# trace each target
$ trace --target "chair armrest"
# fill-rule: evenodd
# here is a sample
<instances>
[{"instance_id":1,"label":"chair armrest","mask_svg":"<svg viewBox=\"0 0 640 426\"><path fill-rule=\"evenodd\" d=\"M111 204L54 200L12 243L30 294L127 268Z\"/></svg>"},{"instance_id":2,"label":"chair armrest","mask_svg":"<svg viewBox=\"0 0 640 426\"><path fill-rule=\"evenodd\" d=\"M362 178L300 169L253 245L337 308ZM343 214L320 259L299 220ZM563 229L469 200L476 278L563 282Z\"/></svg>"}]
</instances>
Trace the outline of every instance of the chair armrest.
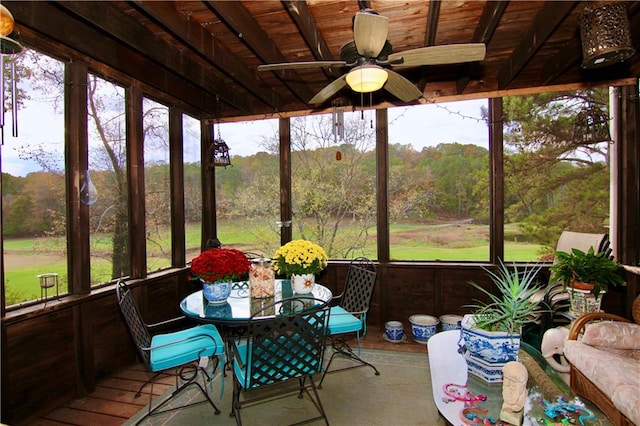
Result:
<instances>
[{"instance_id":1,"label":"chair armrest","mask_svg":"<svg viewBox=\"0 0 640 426\"><path fill-rule=\"evenodd\" d=\"M572 325L569 332L568 340L576 340L583 333L586 326L589 323L601 320L605 320L625 322L631 322L627 319L617 315L608 313L601 312L597 313L585 314L576 319Z\"/></svg>"},{"instance_id":2,"label":"chair armrest","mask_svg":"<svg viewBox=\"0 0 640 426\"><path fill-rule=\"evenodd\" d=\"M179 316L181 317L177 317L151 324L146 324L148 328L151 328L163 326L171 324L180 322L185 320L188 318L185 316Z\"/></svg>"}]
</instances>

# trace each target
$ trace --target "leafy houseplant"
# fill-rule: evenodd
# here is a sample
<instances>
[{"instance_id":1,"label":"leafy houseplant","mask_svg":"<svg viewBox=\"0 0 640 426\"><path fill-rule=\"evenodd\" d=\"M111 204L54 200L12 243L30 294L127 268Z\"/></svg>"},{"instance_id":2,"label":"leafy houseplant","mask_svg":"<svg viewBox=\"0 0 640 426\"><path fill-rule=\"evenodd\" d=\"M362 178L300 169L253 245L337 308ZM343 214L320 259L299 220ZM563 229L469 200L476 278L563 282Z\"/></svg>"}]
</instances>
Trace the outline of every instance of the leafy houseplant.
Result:
<instances>
[{"instance_id":1,"label":"leafy houseplant","mask_svg":"<svg viewBox=\"0 0 640 426\"><path fill-rule=\"evenodd\" d=\"M522 326L531 320L531 315L540 303L532 297L538 289L536 277L541 267L525 268L521 274L515 266L511 272L500 260L500 265L496 272L485 269L497 289L497 293L489 292L474 282L469 283L489 297L490 302L481 302L468 306L475 309L474 313L463 317L461 331L462 349L469 373L475 375L488 382L499 382L503 380L502 368L507 362L517 360L520 346L520 337Z\"/></svg>"},{"instance_id":2,"label":"leafy houseplant","mask_svg":"<svg viewBox=\"0 0 640 426\"><path fill-rule=\"evenodd\" d=\"M601 292L606 292L610 286L624 285L625 283L622 277L619 273L620 266L603 252L595 253L594 248L590 247L587 253L576 248L572 249L571 253L560 251L556 251L556 263L550 267L551 274L552 279L561 281L565 290L569 287L589 290L597 298ZM584 287L582 284L588 284Z\"/></svg>"},{"instance_id":3,"label":"leafy houseplant","mask_svg":"<svg viewBox=\"0 0 640 426\"><path fill-rule=\"evenodd\" d=\"M192 260L190 268L193 275L204 282L229 281L233 281L238 280L249 271L251 265L245 254L241 251L234 249L213 248L203 252Z\"/></svg>"},{"instance_id":4,"label":"leafy houseplant","mask_svg":"<svg viewBox=\"0 0 640 426\"><path fill-rule=\"evenodd\" d=\"M306 240L298 239L300 240L293 240L289 242L277 249L273 257L273 263L276 273L289 277L293 275L316 274L326 268L328 261L327 255L325 251L321 246Z\"/></svg>"},{"instance_id":5,"label":"leafy houseplant","mask_svg":"<svg viewBox=\"0 0 640 426\"><path fill-rule=\"evenodd\" d=\"M480 303L468 306L475 309L474 315L476 327L489 331L503 331L509 335L518 334L524 324L530 321L530 317L541 301L534 301L532 297L539 288L536 277L540 270L539 266L529 269L525 268L523 272L519 273L516 267L511 272L500 260L500 266L496 272L483 268L488 274L498 290L497 294L492 293L473 282L469 283L489 297L490 303Z\"/></svg>"}]
</instances>

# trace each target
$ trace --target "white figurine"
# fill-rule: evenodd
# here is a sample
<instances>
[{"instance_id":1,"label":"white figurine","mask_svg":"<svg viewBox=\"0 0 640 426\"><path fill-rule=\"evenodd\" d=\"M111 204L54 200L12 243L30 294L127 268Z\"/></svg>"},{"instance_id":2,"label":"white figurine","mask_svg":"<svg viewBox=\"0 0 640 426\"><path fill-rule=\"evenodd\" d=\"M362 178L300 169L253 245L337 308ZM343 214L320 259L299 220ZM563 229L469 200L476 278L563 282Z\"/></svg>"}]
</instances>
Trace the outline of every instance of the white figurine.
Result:
<instances>
[{"instance_id":1,"label":"white figurine","mask_svg":"<svg viewBox=\"0 0 640 426\"><path fill-rule=\"evenodd\" d=\"M527 387L528 373L526 367L521 363L516 361L512 361L505 364L503 368L503 387L502 391L503 399L503 403L500 415L500 419L514 425L520 425L522 422L524 408L527 392Z\"/></svg>"}]
</instances>

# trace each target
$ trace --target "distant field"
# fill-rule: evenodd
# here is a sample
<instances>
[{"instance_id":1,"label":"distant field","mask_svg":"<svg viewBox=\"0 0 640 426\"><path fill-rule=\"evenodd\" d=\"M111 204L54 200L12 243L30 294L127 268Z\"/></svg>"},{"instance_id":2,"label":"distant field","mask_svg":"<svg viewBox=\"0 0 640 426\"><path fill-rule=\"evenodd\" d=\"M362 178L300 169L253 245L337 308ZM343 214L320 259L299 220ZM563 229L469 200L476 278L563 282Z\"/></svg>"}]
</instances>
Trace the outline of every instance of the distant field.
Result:
<instances>
[{"instance_id":1,"label":"distant field","mask_svg":"<svg viewBox=\"0 0 640 426\"><path fill-rule=\"evenodd\" d=\"M390 226L391 258L395 260L459 261L485 261L489 258L488 233L488 226L463 223L434 225L394 224ZM4 241L4 259L6 296L8 305L39 298L41 291L37 275L44 273L55 273L59 275L60 293L67 293L66 254L60 247L65 247L64 238L50 238L48 239L10 239ZM264 235L274 234L272 238L277 239L277 234L272 230L254 223L241 223L237 220L227 222L223 221L218 222L219 238L224 243L248 250L252 247L253 235ZM541 245L507 241L505 245L505 261L534 261L540 258ZM107 259L92 258L92 277L104 277L94 282L106 282L110 274L110 263ZM188 249L188 253L197 252L200 232L198 224L192 224L187 227L187 239L195 247ZM170 263L167 256L148 251L148 263L150 270ZM106 237L101 239L100 245L92 250L109 253L110 249L104 242L110 239ZM377 255L375 244L371 244L364 254L375 259ZM506 236L516 233L517 227L512 226L505 229ZM170 236L168 232L164 238L166 246L169 246ZM55 294L55 289L48 289L48 295ZM187 261L193 255L187 254ZM509 238L513 240L523 240L516 238Z\"/></svg>"}]
</instances>

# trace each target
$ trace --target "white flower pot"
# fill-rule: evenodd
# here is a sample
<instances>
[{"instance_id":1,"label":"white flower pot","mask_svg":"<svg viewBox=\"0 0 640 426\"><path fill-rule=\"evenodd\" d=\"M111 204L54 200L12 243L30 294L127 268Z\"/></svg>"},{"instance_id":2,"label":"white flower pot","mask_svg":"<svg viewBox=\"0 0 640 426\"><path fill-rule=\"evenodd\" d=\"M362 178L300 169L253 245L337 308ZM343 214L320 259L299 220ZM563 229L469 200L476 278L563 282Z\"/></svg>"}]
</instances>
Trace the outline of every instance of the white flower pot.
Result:
<instances>
[{"instance_id":1,"label":"white flower pot","mask_svg":"<svg viewBox=\"0 0 640 426\"><path fill-rule=\"evenodd\" d=\"M517 361L520 344L520 334L509 335L505 332L497 331L486 331L475 327L475 317L469 314L464 316L461 325L461 342L463 339L464 355L469 373L474 375L488 382L502 382L503 378L502 373L502 369L505 364L510 361Z\"/></svg>"},{"instance_id":2,"label":"white flower pot","mask_svg":"<svg viewBox=\"0 0 640 426\"><path fill-rule=\"evenodd\" d=\"M315 282L315 274L300 274L302 275L293 274L291 277L291 284L293 292L297 294L307 294L312 292Z\"/></svg>"}]
</instances>

